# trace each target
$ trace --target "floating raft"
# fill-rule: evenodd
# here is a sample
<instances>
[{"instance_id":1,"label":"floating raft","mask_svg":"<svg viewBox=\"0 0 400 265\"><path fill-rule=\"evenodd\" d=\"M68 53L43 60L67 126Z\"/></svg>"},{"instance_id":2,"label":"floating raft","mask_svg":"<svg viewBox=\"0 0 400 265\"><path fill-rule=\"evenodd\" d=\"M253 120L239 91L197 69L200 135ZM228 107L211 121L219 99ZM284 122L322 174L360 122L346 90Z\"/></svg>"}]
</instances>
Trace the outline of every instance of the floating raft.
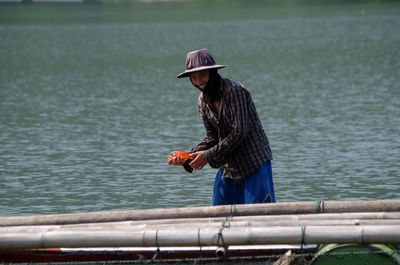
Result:
<instances>
[{"instance_id":1,"label":"floating raft","mask_svg":"<svg viewBox=\"0 0 400 265\"><path fill-rule=\"evenodd\" d=\"M161 257L165 260L176 258L181 259L205 257L224 258L239 256L255 256L275 254L280 255L289 250L306 252L314 251L317 244L387 244L400 245L400 200L379 200L377 201L334 201L288 202L269 204L230 205L224 206L99 212L51 215L0 217L0 262L14 262L41 261L46 257L60 261L73 261L86 260L90 258L94 260L119 260L124 259L141 260L155 260ZM35 256L43 259L34 259Z\"/></svg>"}]
</instances>

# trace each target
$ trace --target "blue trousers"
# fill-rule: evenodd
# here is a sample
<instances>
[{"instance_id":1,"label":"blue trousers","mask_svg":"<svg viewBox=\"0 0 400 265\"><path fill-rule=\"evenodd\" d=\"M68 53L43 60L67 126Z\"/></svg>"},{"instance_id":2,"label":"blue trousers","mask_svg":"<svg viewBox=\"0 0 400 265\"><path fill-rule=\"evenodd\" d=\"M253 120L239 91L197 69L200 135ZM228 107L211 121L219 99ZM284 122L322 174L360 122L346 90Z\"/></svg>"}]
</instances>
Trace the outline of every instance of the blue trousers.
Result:
<instances>
[{"instance_id":1,"label":"blue trousers","mask_svg":"<svg viewBox=\"0 0 400 265\"><path fill-rule=\"evenodd\" d=\"M245 179L237 183L231 179L225 178L220 169L218 172L215 179L213 191L213 206L218 205L243 204L258 203L269 203L276 202L274 191L272 175L271 161L268 161L260 167L257 171Z\"/></svg>"}]
</instances>

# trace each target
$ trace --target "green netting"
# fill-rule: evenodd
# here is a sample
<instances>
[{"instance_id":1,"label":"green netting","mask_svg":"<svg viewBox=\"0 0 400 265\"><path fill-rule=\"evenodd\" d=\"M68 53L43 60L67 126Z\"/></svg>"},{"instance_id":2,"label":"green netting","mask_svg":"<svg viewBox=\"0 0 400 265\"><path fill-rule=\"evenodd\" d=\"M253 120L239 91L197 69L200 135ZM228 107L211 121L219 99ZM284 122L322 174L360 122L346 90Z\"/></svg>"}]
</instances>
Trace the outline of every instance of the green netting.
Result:
<instances>
[{"instance_id":1,"label":"green netting","mask_svg":"<svg viewBox=\"0 0 400 265\"><path fill-rule=\"evenodd\" d=\"M370 264L385 265L396 265L400 263L399 252L394 246L378 244L367 245L351 244L329 244L323 246L318 249L316 255L310 263L310 265L330 265L337 264L366 265Z\"/></svg>"}]
</instances>

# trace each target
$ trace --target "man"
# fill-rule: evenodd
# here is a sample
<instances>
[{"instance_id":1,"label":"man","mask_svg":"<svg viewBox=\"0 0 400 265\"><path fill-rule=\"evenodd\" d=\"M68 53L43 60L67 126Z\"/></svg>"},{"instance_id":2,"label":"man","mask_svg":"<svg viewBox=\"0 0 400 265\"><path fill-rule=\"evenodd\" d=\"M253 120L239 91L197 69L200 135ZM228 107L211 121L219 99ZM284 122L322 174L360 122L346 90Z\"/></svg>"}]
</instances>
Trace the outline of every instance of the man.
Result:
<instances>
[{"instance_id":1,"label":"man","mask_svg":"<svg viewBox=\"0 0 400 265\"><path fill-rule=\"evenodd\" d=\"M272 155L268 139L264 131L249 91L239 82L221 77L216 70L227 66L217 64L211 54L206 48L187 53L186 70L177 76L178 78L189 77L192 84L201 91L198 101L198 109L206 131L206 135L204 139L190 150L190 156L193 160L189 165L194 169L201 170L207 163L214 168L219 168L214 184L213 205L218 205L252 203L262 203L275 202L271 165ZM185 161L179 155L169 160L169 164L182 166ZM176 155L175 150L171 155Z\"/></svg>"}]
</instances>

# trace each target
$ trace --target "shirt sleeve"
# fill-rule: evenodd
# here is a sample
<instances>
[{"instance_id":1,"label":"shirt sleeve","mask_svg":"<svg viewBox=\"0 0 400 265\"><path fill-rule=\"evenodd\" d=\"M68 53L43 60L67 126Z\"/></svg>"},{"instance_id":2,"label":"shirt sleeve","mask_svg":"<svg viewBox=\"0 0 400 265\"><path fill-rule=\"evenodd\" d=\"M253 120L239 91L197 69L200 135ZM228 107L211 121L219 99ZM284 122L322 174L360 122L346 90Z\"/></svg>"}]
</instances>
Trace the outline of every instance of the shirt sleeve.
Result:
<instances>
[{"instance_id":1,"label":"shirt sleeve","mask_svg":"<svg viewBox=\"0 0 400 265\"><path fill-rule=\"evenodd\" d=\"M226 117L221 117L225 126L230 128L230 132L215 145L208 149L205 154L208 162L211 167L218 168L225 164L229 158L231 153L239 146L245 138L249 127L249 117L247 101L248 94L246 90L239 86L235 86L230 89L230 91L224 103L224 108L229 108L231 113L230 118ZM223 126L221 123L219 126Z\"/></svg>"}]
</instances>

